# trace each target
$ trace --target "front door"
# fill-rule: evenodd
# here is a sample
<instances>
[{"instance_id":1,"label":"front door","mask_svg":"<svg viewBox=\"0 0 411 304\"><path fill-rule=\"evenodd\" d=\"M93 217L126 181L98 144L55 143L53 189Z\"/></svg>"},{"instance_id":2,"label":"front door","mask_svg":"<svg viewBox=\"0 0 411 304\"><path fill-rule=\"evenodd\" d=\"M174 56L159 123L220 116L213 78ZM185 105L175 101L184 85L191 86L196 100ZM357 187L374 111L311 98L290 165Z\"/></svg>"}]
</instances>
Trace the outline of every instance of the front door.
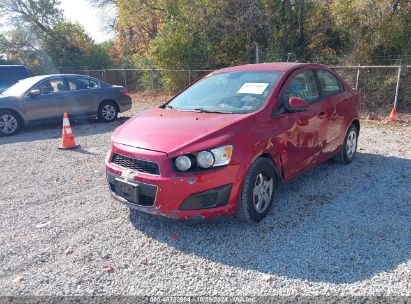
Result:
<instances>
[{"instance_id":1,"label":"front door","mask_svg":"<svg viewBox=\"0 0 411 304\"><path fill-rule=\"evenodd\" d=\"M67 101L67 86L66 86L63 78L54 78L45 80L32 88L40 91L40 95L32 96L28 93L23 100L25 114L28 120L33 121L62 118L65 110L65 104Z\"/></svg>"},{"instance_id":2,"label":"front door","mask_svg":"<svg viewBox=\"0 0 411 304\"><path fill-rule=\"evenodd\" d=\"M282 131L280 137L282 137L279 141L282 143L280 159L283 167L285 181L292 178L319 161L321 156L321 150L324 144L325 136L328 127L329 119L328 113L324 108L324 104L320 99L320 95L313 70L306 70L291 77L291 80L287 83L284 91L281 96L280 101L285 107L288 103L289 98L293 96L301 98L310 103L309 108L304 112L285 113L278 117L278 126Z\"/></svg>"}]
</instances>

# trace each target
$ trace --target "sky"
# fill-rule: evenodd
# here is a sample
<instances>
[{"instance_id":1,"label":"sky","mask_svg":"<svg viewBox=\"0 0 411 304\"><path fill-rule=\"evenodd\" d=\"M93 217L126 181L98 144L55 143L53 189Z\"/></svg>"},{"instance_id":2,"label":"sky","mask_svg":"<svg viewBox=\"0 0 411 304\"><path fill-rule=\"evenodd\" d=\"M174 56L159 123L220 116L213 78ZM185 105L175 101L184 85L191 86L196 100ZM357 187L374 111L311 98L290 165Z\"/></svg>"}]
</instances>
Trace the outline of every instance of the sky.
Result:
<instances>
[{"instance_id":1,"label":"sky","mask_svg":"<svg viewBox=\"0 0 411 304\"><path fill-rule=\"evenodd\" d=\"M61 6L60 6L63 11L65 16L69 21L73 22L77 22L81 24L85 29L88 34L98 43L106 41L113 37L113 33L107 28L107 24L109 23L108 19L112 18L113 12L107 9L103 9L97 6L92 4L87 0L61 0Z\"/></svg>"}]
</instances>

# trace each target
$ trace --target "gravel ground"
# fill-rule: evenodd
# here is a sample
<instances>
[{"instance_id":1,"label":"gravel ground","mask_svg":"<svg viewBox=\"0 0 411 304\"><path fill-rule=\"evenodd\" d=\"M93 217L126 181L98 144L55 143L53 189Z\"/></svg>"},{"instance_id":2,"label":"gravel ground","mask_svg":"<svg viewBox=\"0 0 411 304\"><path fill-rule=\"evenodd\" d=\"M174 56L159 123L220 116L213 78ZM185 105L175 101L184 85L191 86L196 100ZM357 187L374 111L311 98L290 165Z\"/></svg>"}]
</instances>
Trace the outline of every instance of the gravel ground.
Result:
<instances>
[{"instance_id":1,"label":"gravel ground","mask_svg":"<svg viewBox=\"0 0 411 304\"><path fill-rule=\"evenodd\" d=\"M359 152L351 165L344 166L329 162L286 185L281 185L275 195L276 204L268 218L258 225L248 225L235 220L214 224L190 225L131 211L110 198L105 182L104 158L109 148L111 131L127 117L147 106L141 104L123 115L119 122L108 124L82 122L74 124L73 131L82 148L76 151L59 151L60 125L34 127L14 137L0 138L1 189L0 240L0 295L228 295L411 295L411 127L380 126L367 123L363 125L360 139Z\"/></svg>"}]
</instances>

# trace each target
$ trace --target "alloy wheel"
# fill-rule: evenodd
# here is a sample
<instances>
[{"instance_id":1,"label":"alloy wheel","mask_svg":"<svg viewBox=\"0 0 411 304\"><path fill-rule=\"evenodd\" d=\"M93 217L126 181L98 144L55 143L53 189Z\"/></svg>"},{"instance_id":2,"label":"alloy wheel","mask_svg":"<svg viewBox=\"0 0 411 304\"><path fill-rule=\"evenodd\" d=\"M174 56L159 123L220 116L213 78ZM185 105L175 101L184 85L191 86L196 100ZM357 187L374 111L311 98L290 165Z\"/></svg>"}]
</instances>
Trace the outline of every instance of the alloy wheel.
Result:
<instances>
[{"instance_id":1,"label":"alloy wheel","mask_svg":"<svg viewBox=\"0 0 411 304\"><path fill-rule=\"evenodd\" d=\"M102 115L105 120L110 121L114 119L116 114L116 110L113 105L107 104L102 109L101 115Z\"/></svg>"},{"instance_id":2,"label":"alloy wheel","mask_svg":"<svg viewBox=\"0 0 411 304\"><path fill-rule=\"evenodd\" d=\"M271 200L272 195L273 191L273 178L269 178L264 175L263 173L259 173L256 178L255 183L253 190L253 202L256 212L261 213L263 213L268 207Z\"/></svg>"},{"instance_id":3,"label":"alloy wheel","mask_svg":"<svg viewBox=\"0 0 411 304\"><path fill-rule=\"evenodd\" d=\"M354 155L356 150L357 144L357 134L355 130L353 129L352 129L349 134L346 143L346 150L347 156L349 159L353 158Z\"/></svg>"},{"instance_id":4,"label":"alloy wheel","mask_svg":"<svg viewBox=\"0 0 411 304\"><path fill-rule=\"evenodd\" d=\"M18 123L17 119L13 116L8 114L3 114L0 118L0 131L4 133L5 134L11 134L15 132L18 126Z\"/></svg>"}]
</instances>

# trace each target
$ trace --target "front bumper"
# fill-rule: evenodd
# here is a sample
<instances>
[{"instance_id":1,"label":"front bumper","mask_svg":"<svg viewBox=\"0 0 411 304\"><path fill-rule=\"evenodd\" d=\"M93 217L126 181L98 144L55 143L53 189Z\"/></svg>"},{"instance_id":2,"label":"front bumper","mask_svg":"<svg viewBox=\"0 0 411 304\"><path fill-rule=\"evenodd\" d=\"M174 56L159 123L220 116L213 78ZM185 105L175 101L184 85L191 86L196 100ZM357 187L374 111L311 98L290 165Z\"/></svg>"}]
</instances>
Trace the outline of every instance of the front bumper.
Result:
<instances>
[{"instance_id":1,"label":"front bumper","mask_svg":"<svg viewBox=\"0 0 411 304\"><path fill-rule=\"evenodd\" d=\"M174 219L189 220L200 220L209 218L230 217L235 214L241 182L240 165L234 164L221 168L192 173L178 173L173 170L170 159L165 153L158 152L135 148L119 144L113 144L113 150L107 155L106 164L107 180L113 197L130 208L139 210L151 214L163 216ZM142 160L159 163L160 175L156 175L133 171L132 176L127 178L130 182L138 185L140 193L146 196L148 192L153 193L153 186L156 190L152 203L144 197L142 201L137 204L118 194L113 186L113 180L122 180L122 172L128 170L111 162L110 161L113 153Z\"/></svg>"}]
</instances>

